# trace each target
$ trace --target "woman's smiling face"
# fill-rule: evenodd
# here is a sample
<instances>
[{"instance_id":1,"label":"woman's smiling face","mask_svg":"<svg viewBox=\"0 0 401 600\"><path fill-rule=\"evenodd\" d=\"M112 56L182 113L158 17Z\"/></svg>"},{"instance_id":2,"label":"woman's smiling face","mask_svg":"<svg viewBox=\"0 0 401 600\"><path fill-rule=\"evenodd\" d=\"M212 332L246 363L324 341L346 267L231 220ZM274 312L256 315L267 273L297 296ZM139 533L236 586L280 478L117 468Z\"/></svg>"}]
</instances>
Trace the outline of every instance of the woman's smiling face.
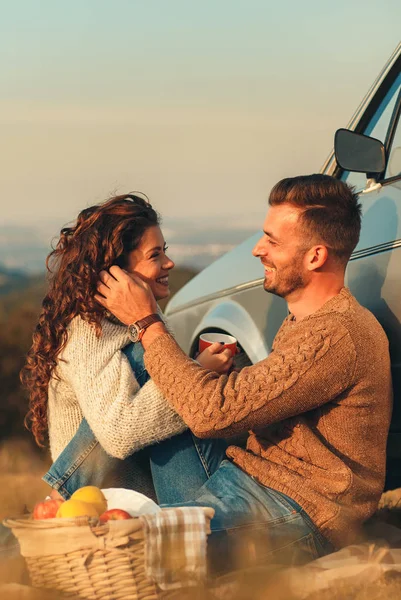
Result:
<instances>
[{"instance_id":1,"label":"woman's smiling face","mask_svg":"<svg viewBox=\"0 0 401 600\"><path fill-rule=\"evenodd\" d=\"M169 284L169 271L174 267L174 263L166 254L167 248L165 244L164 238L159 226L152 226L145 230L145 231L137 248L128 254L125 270L138 276L149 285L157 301L166 298L170 295Z\"/></svg>"}]
</instances>

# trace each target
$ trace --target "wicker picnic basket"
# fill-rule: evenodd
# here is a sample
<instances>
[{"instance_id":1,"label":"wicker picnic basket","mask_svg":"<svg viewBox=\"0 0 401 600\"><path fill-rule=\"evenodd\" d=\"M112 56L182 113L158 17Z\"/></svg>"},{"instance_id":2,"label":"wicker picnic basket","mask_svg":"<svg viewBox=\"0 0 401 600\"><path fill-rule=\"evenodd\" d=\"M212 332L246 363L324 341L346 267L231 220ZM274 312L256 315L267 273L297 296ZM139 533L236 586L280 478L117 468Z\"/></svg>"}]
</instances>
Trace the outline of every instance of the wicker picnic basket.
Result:
<instances>
[{"instance_id":1,"label":"wicker picnic basket","mask_svg":"<svg viewBox=\"0 0 401 600\"><path fill-rule=\"evenodd\" d=\"M11 529L19 542L21 554L25 558L33 587L59 590L65 594L93 600L158 600L162 595L157 585L147 577L145 570L145 535L143 521L139 518L115 521L100 524L96 518L80 517L73 519L57 519L35 520L28 516L21 518L4 520L4 524ZM207 529L214 510L205 508Z\"/></svg>"}]
</instances>

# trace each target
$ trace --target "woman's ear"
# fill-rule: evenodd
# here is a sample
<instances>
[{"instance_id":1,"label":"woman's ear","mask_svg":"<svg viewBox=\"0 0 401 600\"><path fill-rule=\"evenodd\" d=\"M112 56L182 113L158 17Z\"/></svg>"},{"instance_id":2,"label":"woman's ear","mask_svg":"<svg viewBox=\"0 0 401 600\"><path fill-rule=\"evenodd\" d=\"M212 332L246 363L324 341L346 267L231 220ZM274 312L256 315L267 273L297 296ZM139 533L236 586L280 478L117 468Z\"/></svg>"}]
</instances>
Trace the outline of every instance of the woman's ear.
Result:
<instances>
[{"instance_id":1,"label":"woman's ear","mask_svg":"<svg viewBox=\"0 0 401 600\"><path fill-rule=\"evenodd\" d=\"M306 258L307 263L306 268L311 271L324 267L323 266L326 262L328 258L328 250L326 246L322 245L313 246L307 253Z\"/></svg>"}]
</instances>

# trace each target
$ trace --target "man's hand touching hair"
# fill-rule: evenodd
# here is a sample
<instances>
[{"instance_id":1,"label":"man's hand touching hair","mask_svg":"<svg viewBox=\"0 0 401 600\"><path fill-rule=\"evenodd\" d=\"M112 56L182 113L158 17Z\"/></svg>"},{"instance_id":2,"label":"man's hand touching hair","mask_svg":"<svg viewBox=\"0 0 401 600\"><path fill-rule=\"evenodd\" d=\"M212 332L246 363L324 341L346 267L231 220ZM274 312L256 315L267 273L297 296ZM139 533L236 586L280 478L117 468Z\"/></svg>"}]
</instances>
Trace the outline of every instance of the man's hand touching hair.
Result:
<instances>
[{"instance_id":1,"label":"man's hand touching hair","mask_svg":"<svg viewBox=\"0 0 401 600\"><path fill-rule=\"evenodd\" d=\"M129 274L117 266L113 266L107 271L101 271L99 275L99 281L97 287L98 292L95 296L96 300L123 323L128 325L146 317L151 314L157 312L157 304L149 285L137 276L133 274Z\"/></svg>"}]
</instances>

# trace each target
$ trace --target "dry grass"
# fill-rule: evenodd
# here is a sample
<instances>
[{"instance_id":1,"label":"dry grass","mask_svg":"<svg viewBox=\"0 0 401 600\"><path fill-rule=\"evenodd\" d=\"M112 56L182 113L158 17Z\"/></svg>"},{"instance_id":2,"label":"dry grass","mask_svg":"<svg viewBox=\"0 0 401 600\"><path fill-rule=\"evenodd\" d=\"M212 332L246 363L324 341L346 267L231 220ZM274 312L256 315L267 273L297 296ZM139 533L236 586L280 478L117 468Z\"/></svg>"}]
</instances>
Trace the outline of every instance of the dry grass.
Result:
<instances>
[{"instance_id":1,"label":"dry grass","mask_svg":"<svg viewBox=\"0 0 401 600\"><path fill-rule=\"evenodd\" d=\"M11 440L0 444L0 519L7 517L20 515L27 511L31 511L35 503L45 497L50 491L49 486L40 479L49 467L50 462L33 451L29 443L25 441Z\"/></svg>"}]
</instances>

